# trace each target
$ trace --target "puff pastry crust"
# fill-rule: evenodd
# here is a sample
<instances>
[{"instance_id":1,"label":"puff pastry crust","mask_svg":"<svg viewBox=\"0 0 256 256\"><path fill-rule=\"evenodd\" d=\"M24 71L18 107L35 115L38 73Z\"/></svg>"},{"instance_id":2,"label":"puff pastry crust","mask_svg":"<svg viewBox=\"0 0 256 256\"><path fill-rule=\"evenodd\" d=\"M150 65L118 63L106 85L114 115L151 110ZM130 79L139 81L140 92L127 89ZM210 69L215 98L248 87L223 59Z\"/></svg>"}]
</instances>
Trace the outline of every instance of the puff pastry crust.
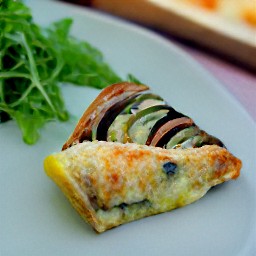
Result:
<instances>
[{"instance_id":1,"label":"puff pastry crust","mask_svg":"<svg viewBox=\"0 0 256 256\"><path fill-rule=\"evenodd\" d=\"M81 216L99 233L122 224L148 216L157 214L187 205L201 198L211 187L239 176L241 167L241 161L223 148L216 145L207 145L199 148L177 149L167 149L130 143L124 144L112 142L96 141L91 142L85 141L63 151L48 156L44 163L45 171L61 189Z\"/></svg>"}]
</instances>

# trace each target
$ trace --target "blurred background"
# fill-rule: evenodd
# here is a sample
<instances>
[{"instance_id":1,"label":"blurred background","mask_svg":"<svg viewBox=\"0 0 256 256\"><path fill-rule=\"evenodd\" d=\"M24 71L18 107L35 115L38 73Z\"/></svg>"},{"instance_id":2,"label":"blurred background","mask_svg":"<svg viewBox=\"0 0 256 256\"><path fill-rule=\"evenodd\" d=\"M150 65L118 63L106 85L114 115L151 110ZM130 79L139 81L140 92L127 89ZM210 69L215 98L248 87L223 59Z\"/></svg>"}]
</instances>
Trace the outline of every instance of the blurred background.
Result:
<instances>
[{"instance_id":1,"label":"blurred background","mask_svg":"<svg viewBox=\"0 0 256 256\"><path fill-rule=\"evenodd\" d=\"M200 63L222 83L242 104L253 118L256 122L256 23L256 0L151 0L74 0L62 0L70 3L91 8L99 12L114 16L142 26L164 37L172 43L176 44Z\"/></svg>"}]
</instances>

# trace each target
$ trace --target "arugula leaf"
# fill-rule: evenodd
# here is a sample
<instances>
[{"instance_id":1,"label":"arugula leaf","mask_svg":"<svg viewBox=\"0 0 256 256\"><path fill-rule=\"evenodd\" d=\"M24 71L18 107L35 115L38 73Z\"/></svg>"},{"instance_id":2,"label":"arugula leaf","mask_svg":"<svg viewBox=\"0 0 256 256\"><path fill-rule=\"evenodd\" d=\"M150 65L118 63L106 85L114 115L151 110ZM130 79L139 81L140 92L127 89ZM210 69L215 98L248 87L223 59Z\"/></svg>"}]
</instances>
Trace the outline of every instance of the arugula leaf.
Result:
<instances>
[{"instance_id":1,"label":"arugula leaf","mask_svg":"<svg viewBox=\"0 0 256 256\"><path fill-rule=\"evenodd\" d=\"M15 119L22 132L23 140L29 144L34 144L40 136L39 132L46 122L57 119L61 121L66 121L69 117L68 111L66 110L61 91L61 83L66 82L81 85L103 88L109 84L115 83L122 80L111 68L104 60L103 56L100 51L92 46L88 42L81 41L70 35L70 30L72 23L72 19L64 19L52 24L47 28L42 28L34 22L29 8L24 5L21 1L7 0L0 0L0 122L4 122L10 119Z\"/></svg>"}]
</instances>

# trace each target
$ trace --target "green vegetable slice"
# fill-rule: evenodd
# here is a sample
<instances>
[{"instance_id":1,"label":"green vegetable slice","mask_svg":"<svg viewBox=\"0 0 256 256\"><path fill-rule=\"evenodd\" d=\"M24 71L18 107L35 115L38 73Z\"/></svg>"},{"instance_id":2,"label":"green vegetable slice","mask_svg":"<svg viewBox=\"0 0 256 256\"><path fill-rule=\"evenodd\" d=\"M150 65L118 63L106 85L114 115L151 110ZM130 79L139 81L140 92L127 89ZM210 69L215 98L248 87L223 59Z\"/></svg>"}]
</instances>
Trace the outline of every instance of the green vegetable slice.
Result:
<instances>
[{"instance_id":1,"label":"green vegetable slice","mask_svg":"<svg viewBox=\"0 0 256 256\"><path fill-rule=\"evenodd\" d=\"M119 114L109 128L108 130L107 137L107 141L118 142L124 143L127 142L127 132L126 134L127 128L127 123L131 115L132 114Z\"/></svg>"},{"instance_id":2,"label":"green vegetable slice","mask_svg":"<svg viewBox=\"0 0 256 256\"><path fill-rule=\"evenodd\" d=\"M190 138L194 137L196 135L200 132L199 128L196 126L192 126L187 128L186 128L180 131L170 139L170 140L166 145L166 147L167 149L174 148L179 144L189 139Z\"/></svg>"},{"instance_id":3,"label":"green vegetable slice","mask_svg":"<svg viewBox=\"0 0 256 256\"><path fill-rule=\"evenodd\" d=\"M140 95L130 104L124 109L123 113L129 114L134 113L132 110L133 109L137 109L137 111L139 111L146 108L146 107L150 107L154 105L164 105L165 103L163 99L159 96L155 94L151 93L146 93Z\"/></svg>"},{"instance_id":4,"label":"green vegetable slice","mask_svg":"<svg viewBox=\"0 0 256 256\"><path fill-rule=\"evenodd\" d=\"M131 140L132 141L139 144L145 144L152 128L158 120L166 116L169 111L169 107L165 105L156 105L144 109L140 111L135 115L131 116L127 123L127 129L128 135Z\"/></svg>"},{"instance_id":5,"label":"green vegetable slice","mask_svg":"<svg viewBox=\"0 0 256 256\"><path fill-rule=\"evenodd\" d=\"M225 145L217 138L213 136L208 134L204 131L201 130L198 134L189 138L179 145L182 149L183 148L200 147L204 145L218 145L222 147L225 147Z\"/></svg>"}]
</instances>

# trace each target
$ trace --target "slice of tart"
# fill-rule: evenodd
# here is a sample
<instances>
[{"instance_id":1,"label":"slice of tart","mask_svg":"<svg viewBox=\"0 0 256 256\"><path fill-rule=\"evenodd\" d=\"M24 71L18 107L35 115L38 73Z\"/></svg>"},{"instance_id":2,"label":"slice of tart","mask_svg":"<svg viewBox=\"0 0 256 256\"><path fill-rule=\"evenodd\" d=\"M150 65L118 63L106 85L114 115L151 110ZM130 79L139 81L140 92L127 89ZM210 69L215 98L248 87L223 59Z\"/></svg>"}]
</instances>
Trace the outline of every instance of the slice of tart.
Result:
<instances>
[{"instance_id":1,"label":"slice of tart","mask_svg":"<svg viewBox=\"0 0 256 256\"><path fill-rule=\"evenodd\" d=\"M166 103L161 97L149 91L148 86L125 82L112 85L103 90L88 108L82 116L70 137L64 145L61 152L48 156L45 161L45 171L61 189L79 213L98 233L119 225L148 216L157 214L187 205L201 198L212 187L239 176L241 167L241 161L230 153L219 139L200 129L191 118L177 111Z\"/></svg>"}]
</instances>

